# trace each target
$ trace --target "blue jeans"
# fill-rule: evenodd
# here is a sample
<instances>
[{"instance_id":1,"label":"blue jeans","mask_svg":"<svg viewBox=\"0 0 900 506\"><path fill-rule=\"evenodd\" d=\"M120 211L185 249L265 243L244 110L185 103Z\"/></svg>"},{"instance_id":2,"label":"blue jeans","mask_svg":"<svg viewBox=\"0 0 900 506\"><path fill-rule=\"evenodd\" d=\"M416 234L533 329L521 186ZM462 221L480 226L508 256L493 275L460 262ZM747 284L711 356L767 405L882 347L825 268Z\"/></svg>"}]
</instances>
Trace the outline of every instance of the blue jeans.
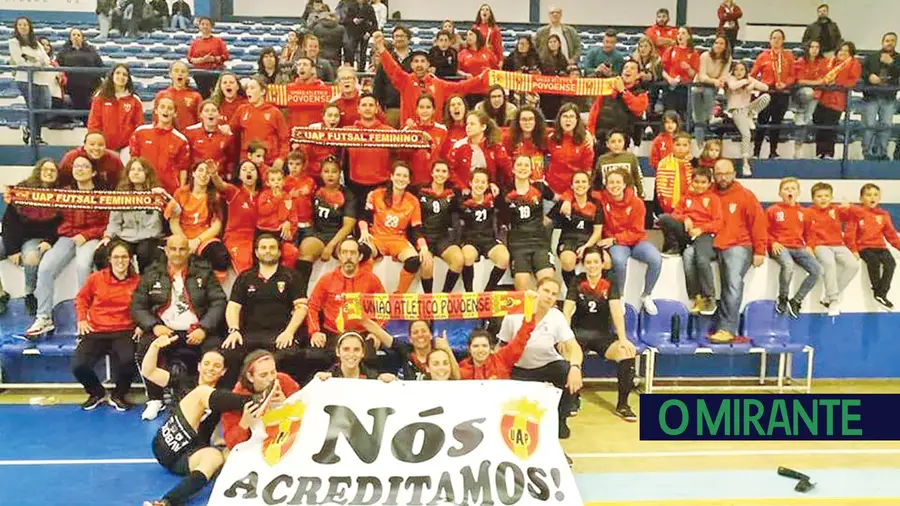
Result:
<instances>
[{"instance_id":1,"label":"blue jeans","mask_svg":"<svg viewBox=\"0 0 900 506\"><path fill-rule=\"evenodd\" d=\"M41 239L28 239L22 245L20 253L20 260L19 264L23 267L25 276L25 288L24 293L27 295L34 293L37 281L38 267L41 257L39 246ZM8 258L3 241L0 239L0 259Z\"/></svg>"},{"instance_id":2,"label":"blue jeans","mask_svg":"<svg viewBox=\"0 0 900 506\"><path fill-rule=\"evenodd\" d=\"M896 102L893 96L887 97L874 97L864 103L862 111L862 117L865 128L862 141L863 153L866 158L882 158L887 157L887 150L891 134L892 121L896 108ZM871 129L877 127L882 127L886 129L877 131ZM877 138L877 142L873 142L873 138Z\"/></svg>"},{"instance_id":3,"label":"blue jeans","mask_svg":"<svg viewBox=\"0 0 900 506\"><path fill-rule=\"evenodd\" d=\"M725 250L718 251L718 259L721 282L721 297L717 315L717 330L725 330L733 334L737 334L740 321L740 310L742 301L744 285L744 277L751 265L753 255L750 246L735 246Z\"/></svg>"},{"instance_id":4,"label":"blue jeans","mask_svg":"<svg viewBox=\"0 0 900 506\"><path fill-rule=\"evenodd\" d=\"M183 30L187 30L190 26L190 19L180 14L171 16L171 29L175 30L179 29Z\"/></svg>"},{"instance_id":5,"label":"blue jeans","mask_svg":"<svg viewBox=\"0 0 900 506\"><path fill-rule=\"evenodd\" d=\"M54 304L53 298L54 290L54 281L66 265L74 258L76 262L76 272L79 289L85 282L92 270L94 262L94 254L98 246L99 240L89 240L80 247L76 246L74 240L69 237L60 237L50 250L43 257L38 268L36 289L35 293L38 303L37 315L51 317Z\"/></svg>"},{"instance_id":6,"label":"blue jeans","mask_svg":"<svg viewBox=\"0 0 900 506\"><path fill-rule=\"evenodd\" d=\"M31 83L31 98L28 92L29 87L27 82L16 82L21 94L24 98L29 109L42 109L49 110L52 105L52 101L49 86ZM41 128L47 113L43 114L35 114L34 122L31 126L31 130L36 137L40 137L41 133Z\"/></svg>"},{"instance_id":7,"label":"blue jeans","mask_svg":"<svg viewBox=\"0 0 900 506\"><path fill-rule=\"evenodd\" d=\"M647 241L642 241L632 247L614 244L610 249L613 270L620 293L624 296L626 281L628 259L632 257L636 260L646 264L647 268L642 296L650 295L659 277L661 271L662 257L660 253L653 244Z\"/></svg>"},{"instance_id":8,"label":"blue jeans","mask_svg":"<svg viewBox=\"0 0 900 506\"><path fill-rule=\"evenodd\" d=\"M813 255L803 248L791 249L785 248L779 255L771 254L772 258L780 265L781 269L779 276L779 297L789 297L790 286L794 272L795 265L798 265L808 273L803 281L794 297L795 300L802 301L815 285L818 279L823 273L822 267Z\"/></svg>"},{"instance_id":9,"label":"blue jeans","mask_svg":"<svg viewBox=\"0 0 900 506\"><path fill-rule=\"evenodd\" d=\"M716 257L716 253L713 247L713 236L709 234L702 234L686 246L682 254L682 259L685 277L687 294L691 300L699 295L705 298L713 298L715 294L715 280L712 265Z\"/></svg>"},{"instance_id":10,"label":"blue jeans","mask_svg":"<svg viewBox=\"0 0 900 506\"><path fill-rule=\"evenodd\" d=\"M694 134L698 146L702 149L705 141L705 131L708 125L712 111L715 105L716 101L717 88L706 86L692 88L692 98L693 120L695 125Z\"/></svg>"}]
</instances>

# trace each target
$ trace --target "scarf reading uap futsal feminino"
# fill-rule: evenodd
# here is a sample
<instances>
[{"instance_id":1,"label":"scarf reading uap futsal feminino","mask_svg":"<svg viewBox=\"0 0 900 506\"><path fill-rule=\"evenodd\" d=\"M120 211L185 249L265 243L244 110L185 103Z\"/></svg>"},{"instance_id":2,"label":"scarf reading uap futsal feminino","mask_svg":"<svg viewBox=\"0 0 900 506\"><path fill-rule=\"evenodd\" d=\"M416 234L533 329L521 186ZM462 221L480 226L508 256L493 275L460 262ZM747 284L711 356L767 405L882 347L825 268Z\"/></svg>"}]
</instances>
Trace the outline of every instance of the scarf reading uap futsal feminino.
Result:
<instances>
[{"instance_id":1,"label":"scarf reading uap futsal feminino","mask_svg":"<svg viewBox=\"0 0 900 506\"><path fill-rule=\"evenodd\" d=\"M505 71L491 70L488 74L488 86L498 85L509 91L515 92L572 96L608 96L614 94L616 78L580 78L539 75Z\"/></svg>"},{"instance_id":2,"label":"scarf reading uap futsal feminino","mask_svg":"<svg viewBox=\"0 0 900 506\"><path fill-rule=\"evenodd\" d=\"M7 203L22 206L67 209L108 210L162 210L171 197L166 192L158 193L150 191L123 192L117 191L93 191L58 189L34 188L12 186L7 189Z\"/></svg>"},{"instance_id":3,"label":"scarf reading uap futsal feminino","mask_svg":"<svg viewBox=\"0 0 900 506\"><path fill-rule=\"evenodd\" d=\"M292 144L312 144L324 146L339 147L394 148L417 148L426 149L430 147L431 141L424 132L416 130L370 129L344 128L327 128L293 127L291 138Z\"/></svg>"},{"instance_id":4,"label":"scarf reading uap futsal feminino","mask_svg":"<svg viewBox=\"0 0 900 506\"><path fill-rule=\"evenodd\" d=\"M524 292L507 292L500 291L484 293L454 293L424 294L412 293L390 294L367 294L353 293L344 295L344 302L337 321L338 330L342 331L343 322L362 319L377 320L451 320L501 317L512 314L524 314L529 317L534 311L535 301Z\"/></svg>"}]
</instances>

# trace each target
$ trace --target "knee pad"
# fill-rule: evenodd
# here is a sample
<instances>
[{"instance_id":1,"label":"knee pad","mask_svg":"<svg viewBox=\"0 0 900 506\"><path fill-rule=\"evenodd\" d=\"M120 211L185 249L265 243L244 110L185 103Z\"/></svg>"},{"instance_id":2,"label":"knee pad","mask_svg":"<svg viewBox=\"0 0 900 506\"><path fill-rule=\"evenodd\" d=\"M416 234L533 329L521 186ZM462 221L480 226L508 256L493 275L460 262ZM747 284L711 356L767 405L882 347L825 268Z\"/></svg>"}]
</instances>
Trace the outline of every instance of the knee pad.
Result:
<instances>
[{"instance_id":1,"label":"knee pad","mask_svg":"<svg viewBox=\"0 0 900 506\"><path fill-rule=\"evenodd\" d=\"M410 273L416 273L420 268L421 262L418 256L414 256L407 259L403 262L403 269Z\"/></svg>"}]
</instances>

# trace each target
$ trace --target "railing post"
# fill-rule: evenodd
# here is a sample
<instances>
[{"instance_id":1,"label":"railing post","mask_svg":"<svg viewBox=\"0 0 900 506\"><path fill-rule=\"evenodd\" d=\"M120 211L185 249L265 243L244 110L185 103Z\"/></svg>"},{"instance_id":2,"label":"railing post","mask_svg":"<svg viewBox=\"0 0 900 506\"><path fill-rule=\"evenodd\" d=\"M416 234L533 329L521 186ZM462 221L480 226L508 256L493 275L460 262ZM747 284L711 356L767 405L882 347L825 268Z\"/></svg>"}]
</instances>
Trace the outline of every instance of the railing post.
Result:
<instances>
[{"instance_id":1,"label":"railing post","mask_svg":"<svg viewBox=\"0 0 900 506\"><path fill-rule=\"evenodd\" d=\"M29 141L33 156L32 163L35 163L38 158L38 144L36 141L37 136L41 134L39 125L37 128L37 132L35 131L36 121L36 114L34 111L34 73L31 68L27 68L27 101L26 105L28 109L27 120L27 128L30 134L29 137Z\"/></svg>"},{"instance_id":2,"label":"railing post","mask_svg":"<svg viewBox=\"0 0 900 506\"><path fill-rule=\"evenodd\" d=\"M844 91L846 98L847 107L845 108L843 120L843 130L844 134L843 145L843 152L841 164L841 178L845 179L847 175L847 164L849 157L848 153L849 149L851 132L850 121L850 89L845 89Z\"/></svg>"}]
</instances>

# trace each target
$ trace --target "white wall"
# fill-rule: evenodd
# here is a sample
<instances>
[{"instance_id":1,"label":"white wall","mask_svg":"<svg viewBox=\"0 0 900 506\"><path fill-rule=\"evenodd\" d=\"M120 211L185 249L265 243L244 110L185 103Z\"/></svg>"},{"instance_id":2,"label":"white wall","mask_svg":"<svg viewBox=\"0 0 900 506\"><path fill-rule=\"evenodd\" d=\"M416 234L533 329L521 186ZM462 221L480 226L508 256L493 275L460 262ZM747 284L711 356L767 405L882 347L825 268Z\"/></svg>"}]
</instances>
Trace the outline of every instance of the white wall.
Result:
<instances>
[{"instance_id":1,"label":"white wall","mask_svg":"<svg viewBox=\"0 0 900 506\"><path fill-rule=\"evenodd\" d=\"M649 26L654 23L656 11L660 8L668 8L674 24L677 0L629 0L624 3L620 0L541 0L540 21L545 24L548 20L548 11L551 6L563 7L563 23L576 25L625 26Z\"/></svg>"},{"instance_id":2,"label":"white wall","mask_svg":"<svg viewBox=\"0 0 900 506\"><path fill-rule=\"evenodd\" d=\"M456 21L464 21L473 22L481 5L485 3L489 3L498 21L501 25L505 22L525 23L529 21L529 0L457 0L448 1L438 0L389 0L389 16L395 11L400 11L404 20L439 20L450 19Z\"/></svg>"}]
</instances>

